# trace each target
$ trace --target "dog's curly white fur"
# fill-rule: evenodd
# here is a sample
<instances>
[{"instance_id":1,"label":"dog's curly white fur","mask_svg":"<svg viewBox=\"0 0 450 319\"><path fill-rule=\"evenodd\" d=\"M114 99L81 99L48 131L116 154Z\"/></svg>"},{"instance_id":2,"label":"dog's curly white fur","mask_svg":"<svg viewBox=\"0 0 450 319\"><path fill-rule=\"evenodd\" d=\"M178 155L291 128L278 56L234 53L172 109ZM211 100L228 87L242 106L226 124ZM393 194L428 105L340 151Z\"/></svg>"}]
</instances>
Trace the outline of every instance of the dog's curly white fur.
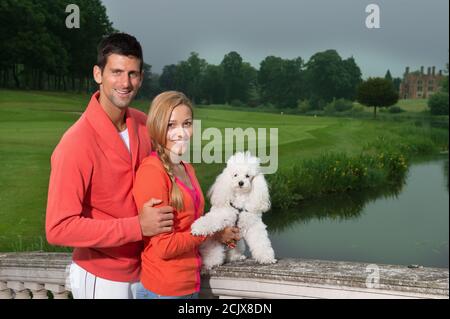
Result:
<instances>
[{"instance_id":1,"label":"dog's curly white fur","mask_svg":"<svg viewBox=\"0 0 450 319\"><path fill-rule=\"evenodd\" d=\"M270 209L270 198L267 184L264 176L260 171L260 160L247 152L240 152L230 157L224 170L218 177L208 193L212 206L209 212L194 222L191 228L192 235L209 235L228 227L237 226L240 230L240 234L242 238L234 249L225 248L222 244L212 239L206 240L200 247L204 268L209 269L228 261L242 260L246 258L244 255L245 247L244 239L248 246L252 256L257 262L265 264L270 263L275 263L274 251L271 245L265 225L262 220L262 214Z\"/></svg>"}]
</instances>

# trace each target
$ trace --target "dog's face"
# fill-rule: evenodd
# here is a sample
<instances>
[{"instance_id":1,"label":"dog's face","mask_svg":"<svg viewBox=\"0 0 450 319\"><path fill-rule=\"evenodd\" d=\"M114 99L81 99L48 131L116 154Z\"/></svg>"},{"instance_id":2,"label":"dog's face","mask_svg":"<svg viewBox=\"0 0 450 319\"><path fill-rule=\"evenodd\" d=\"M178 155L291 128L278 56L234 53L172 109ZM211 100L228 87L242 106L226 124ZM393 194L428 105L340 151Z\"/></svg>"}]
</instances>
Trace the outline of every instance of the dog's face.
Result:
<instances>
[{"instance_id":1,"label":"dog's face","mask_svg":"<svg viewBox=\"0 0 450 319\"><path fill-rule=\"evenodd\" d=\"M256 174L256 171L245 165L240 165L232 168L229 173L231 176L232 183L232 187L235 192L242 193L250 192L252 188L252 181Z\"/></svg>"},{"instance_id":2,"label":"dog's face","mask_svg":"<svg viewBox=\"0 0 450 319\"><path fill-rule=\"evenodd\" d=\"M250 152L240 152L230 157L227 163L226 172L231 180L231 187L234 192L242 193L246 193L251 191L253 178L259 173L259 166L260 162L258 158L251 155Z\"/></svg>"}]
</instances>

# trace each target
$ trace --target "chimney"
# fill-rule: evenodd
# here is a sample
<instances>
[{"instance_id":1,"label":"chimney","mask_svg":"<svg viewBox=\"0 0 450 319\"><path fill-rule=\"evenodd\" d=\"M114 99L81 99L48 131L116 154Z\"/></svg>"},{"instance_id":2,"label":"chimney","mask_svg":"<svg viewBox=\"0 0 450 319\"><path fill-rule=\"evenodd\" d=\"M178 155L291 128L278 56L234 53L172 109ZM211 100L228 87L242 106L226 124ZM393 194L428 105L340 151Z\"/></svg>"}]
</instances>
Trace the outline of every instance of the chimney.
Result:
<instances>
[{"instance_id":1,"label":"chimney","mask_svg":"<svg viewBox=\"0 0 450 319\"><path fill-rule=\"evenodd\" d=\"M424 66L421 66L420 72L422 76L424 73Z\"/></svg>"},{"instance_id":2,"label":"chimney","mask_svg":"<svg viewBox=\"0 0 450 319\"><path fill-rule=\"evenodd\" d=\"M408 65L405 69L405 76L409 74L409 67Z\"/></svg>"},{"instance_id":3,"label":"chimney","mask_svg":"<svg viewBox=\"0 0 450 319\"><path fill-rule=\"evenodd\" d=\"M442 70L439 70L439 76L442 76Z\"/></svg>"},{"instance_id":4,"label":"chimney","mask_svg":"<svg viewBox=\"0 0 450 319\"><path fill-rule=\"evenodd\" d=\"M432 69L432 75L435 76L435 66L433 66Z\"/></svg>"},{"instance_id":5,"label":"chimney","mask_svg":"<svg viewBox=\"0 0 450 319\"><path fill-rule=\"evenodd\" d=\"M427 74L428 76L431 75L431 67L427 67Z\"/></svg>"}]
</instances>

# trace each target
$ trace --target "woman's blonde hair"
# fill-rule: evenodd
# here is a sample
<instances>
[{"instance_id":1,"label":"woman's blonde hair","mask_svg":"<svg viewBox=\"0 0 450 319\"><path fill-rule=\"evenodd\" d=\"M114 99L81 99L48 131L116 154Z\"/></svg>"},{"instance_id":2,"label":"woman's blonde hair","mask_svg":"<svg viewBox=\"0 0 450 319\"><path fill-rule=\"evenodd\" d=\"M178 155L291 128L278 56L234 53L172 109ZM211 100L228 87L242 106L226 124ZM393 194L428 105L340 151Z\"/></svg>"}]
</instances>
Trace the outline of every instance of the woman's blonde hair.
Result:
<instances>
[{"instance_id":1,"label":"woman's blonde hair","mask_svg":"<svg viewBox=\"0 0 450 319\"><path fill-rule=\"evenodd\" d=\"M192 116L193 118L193 109L191 101L181 92L173 91L166 91L156 96L153 100L151 104L147 120L147 128L152 141L152 148L157 152L172 183L172 186L170 200L170 205L174 207L177 211L183 210L183 198L181 190L176 183L174 174L172 169L170 157L166 152L167 134L169 121L173 110L180 105L185 105L190 108Z\"/></svg>"}]
</instances>

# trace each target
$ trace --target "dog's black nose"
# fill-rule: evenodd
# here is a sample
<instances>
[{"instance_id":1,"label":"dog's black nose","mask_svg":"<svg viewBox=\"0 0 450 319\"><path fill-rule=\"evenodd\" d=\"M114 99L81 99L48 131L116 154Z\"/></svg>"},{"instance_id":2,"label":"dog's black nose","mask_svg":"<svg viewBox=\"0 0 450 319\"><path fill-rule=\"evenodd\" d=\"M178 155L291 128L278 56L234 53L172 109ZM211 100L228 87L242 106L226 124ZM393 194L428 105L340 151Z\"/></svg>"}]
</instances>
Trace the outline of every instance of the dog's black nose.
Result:
<instances>
[{"instance_id":1,"label":"dog's black nose","mask_svg":"<svg viewBox=\"0 0 450 319\"><path fill-rule=\"evenodd\" d=\"M244 182L243 181L239 181L239 183L238 183L241 188L244 184Z\"/></svg>"}]
</instances>

